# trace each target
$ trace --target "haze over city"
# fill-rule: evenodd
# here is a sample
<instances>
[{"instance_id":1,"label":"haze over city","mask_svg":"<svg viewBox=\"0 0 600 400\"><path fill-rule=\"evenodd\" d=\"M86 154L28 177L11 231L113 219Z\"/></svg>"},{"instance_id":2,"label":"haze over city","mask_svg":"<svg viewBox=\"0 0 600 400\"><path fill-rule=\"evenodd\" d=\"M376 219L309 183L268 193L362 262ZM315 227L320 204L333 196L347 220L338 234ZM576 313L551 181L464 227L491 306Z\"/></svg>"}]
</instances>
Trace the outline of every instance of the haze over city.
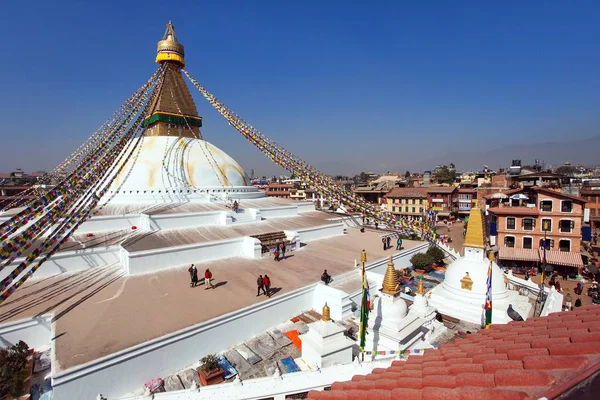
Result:
<instances>
[{"instance_id":1,"label":"haze over city","mask_svg":"<svg viewBox=\"0 0 600 400\"><path fill-rule=\"evenodd\" d=\"M458 168L481 168L479 152L514 145L581 140L599 136L600 80L597 73L600 56L596 49L600 28L597 23L600 5L592 1L531 3L428 2L424 4L380 1L367 4L328 2L231 1L215 2L171 2L168 12L156 12L165 2L105 2L101 4L67 1L56 4L34 1L37 13L30 13L31 3L9 2L3 5L3 37L10 37L4 50L14 58L0 66L4 78L0 104L4 111L3 146L12 150L0 159L0 170L9 171L17 167L51 170L92 133L153 69L154 44L146 40L163 27L165 18L171 18L186 41L187 65L200 81L261 130L330 174L410 169L425 157L416 150L427 150L427 158L456 163ZM281 171L239 137L197 94L193 94L204 120L203 135L222 148L224 144L245 169L269 174ZM19 153L33 148L42 149L25 163ZM556 164L573 160L573 153L545 160ZM593 162L593 154L583 152L582 162ZM451 156L460 151L460 159Z\"/></svg>"}]
</instances>

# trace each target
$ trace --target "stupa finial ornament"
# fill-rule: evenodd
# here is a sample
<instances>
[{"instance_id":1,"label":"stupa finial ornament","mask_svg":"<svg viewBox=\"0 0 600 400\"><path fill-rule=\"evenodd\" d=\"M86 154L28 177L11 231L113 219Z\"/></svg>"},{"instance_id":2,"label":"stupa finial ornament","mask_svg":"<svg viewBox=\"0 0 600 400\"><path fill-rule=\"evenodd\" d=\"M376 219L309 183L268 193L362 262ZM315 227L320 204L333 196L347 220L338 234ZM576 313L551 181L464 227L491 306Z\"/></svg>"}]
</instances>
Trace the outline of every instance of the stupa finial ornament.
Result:
<instances>
[{"instance_id":1,"label":"stupa finial ornament","mask_svg":"<svg viewBox=\"0 0 600 400\"><path fill-rule=\"evenodd\" d=\"M468 290L472 290L473 281L472 280L470 277L468 272L466 272L466 275L460 280L461 284L461 289Z\"/></svg>"},{"instance_id":2,"label":"stupa finial ornament","mask_svg":"<svg viewBox=\"0 0 600 400\"><path fill-rule=\"evenodd\" d=\"M420 276L419 283L417 290L417 294L422 295L424 295L424 293L423 278L421 277Z\"/></svg>"},{"instance_id":3,"label":"stupa finial ornament","mask_svg":"<svg viewBox=\"0 0 600 400\"><path fill-rule=\"evenodd\" d=\"M390 255L390 259L388 263L383 282L383 293L385 293L394 296L399 293L399 285L400 285L397 273L395 269L392 257Z\"/></svg>"},{"instance_id":4,"label":"stupa finial ornament","mask_svg":"<svg viewBox=\"0 0 600 400\"><path fill-rule=\"evenodd\" d=\"M174 62L183 67L185 66L184 58L185 54L183 45L178 42L176 36L173 24L169 20L162 40L157 43L157 52L156 61L158 64L168 61Z\"/></svg>"},{"instance_id":5,"label":"stupa finial ornament","mask_svg":"<svg viewBox=\"0 0 600 400\"><path fill-rule=\"evenodd\" d=\"M475 207L470 210L470 212L465 240L464 247L478 248L483 249L485 248L485 240L483 218L482 209Z\"/></svg>"},{"instance_id":6,"label":"stupa finial ornament","mask_svg":"<svg viewBox=\"0 0 600 400\"><path fill-rule=\"evenodd\" d=\"M322 311L322 320L327 322L331 320L330 315L330 309L327 303L325 303L325 304Z\"/></svg>"}]
</instances>

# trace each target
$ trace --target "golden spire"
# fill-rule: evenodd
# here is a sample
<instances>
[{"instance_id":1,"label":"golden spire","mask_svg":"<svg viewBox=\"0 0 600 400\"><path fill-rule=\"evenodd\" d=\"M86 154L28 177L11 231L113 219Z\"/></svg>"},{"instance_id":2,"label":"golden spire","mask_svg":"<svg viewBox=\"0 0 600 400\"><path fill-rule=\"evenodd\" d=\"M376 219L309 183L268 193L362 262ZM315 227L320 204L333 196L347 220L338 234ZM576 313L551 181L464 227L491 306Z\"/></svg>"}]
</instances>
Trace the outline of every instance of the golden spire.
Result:
<instances>
[{"instance_id":1,"label":"golden spire","mask_svg":"<svg viewBox=\"0 0 600 400\"><path fill-rule=\"evenodd\" d=\"M326 302L325 304L322 311L322 320L325 321L330 321L330 309L327 304Z\"/></svg>"},{"instance_id":2,"label":"golden spire","mask_svg":"<svg viewBox=\"0 0 600 400\"><path fill-rule=\"evenodd\" d=\"M399 293L399 281L397 273L394 267L394 265L391 255L388 263L384 278L383 285L383 293L395 296Z\"/></svg>"},{"instance_id":3,"label":"golden spire","mask_svg":"<svg viewBox=\"0 0 600 400\"><path fill-rule=\"evenodd\" d=\"M481 248L481 249L485 248L485 240L482 210L475 207L471 209L468 222L467 230L465 238L464 247Z\"/></svg>"},{"instance_id":4,"label":"golden spire","mask_svg":"<svg viewBox=\"0 0 600 400\"><path fill-rule=\"evenodd\" d=\"M422 295L424 295L424 289L423 282L423 278L421 277L419 281L419 284L417 290L417 294Z\"/></svg>"},{"instance_id":5,"label":"golden spire","mask_svg":"<svg viewBox=\"0 0 600 400\"><path fill-rule=\"evenodd\" d=\"M185 55L183 46L177 40L173 24L169 20L162 40L157 43L157 50L156 63L162 63L166 61L171 61L179 64L183 67L185 66L184 57Z\"/></svg>"}]
</instances>

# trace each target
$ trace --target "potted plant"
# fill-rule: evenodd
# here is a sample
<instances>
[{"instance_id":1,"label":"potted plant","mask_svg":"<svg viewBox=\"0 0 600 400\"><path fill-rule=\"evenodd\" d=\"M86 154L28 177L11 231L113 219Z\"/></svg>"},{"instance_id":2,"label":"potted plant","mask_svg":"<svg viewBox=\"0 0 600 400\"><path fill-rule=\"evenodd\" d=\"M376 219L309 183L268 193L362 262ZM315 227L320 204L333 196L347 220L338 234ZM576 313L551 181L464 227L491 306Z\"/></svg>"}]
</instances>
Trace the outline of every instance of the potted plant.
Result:
<instances>
[{"instance_id":1,"label":"potted plant","mask_svg":"<svg viewBox=\"0 0 600 400\"><path fill-rule=\"evenodd\" d=\"M20 342L6 349L0 349L0 398L18 398L28 392L29 379L32 371L32 357L28 347L24 342Z\"/></svg>"},{"instance_id":2,"label":"potted plant","mask_svg":"<svg viewBox=\"0 0 600 400\"><path fill-rule=\"evenodd\" d=\"M213 354L209 354L201 359L200 361L202 364L198 369L199 377L202 385L206 386L220 383L224 381L223 374L224 373L223 369L219 367L218 358Z\"/></svg>"}]
</instances>

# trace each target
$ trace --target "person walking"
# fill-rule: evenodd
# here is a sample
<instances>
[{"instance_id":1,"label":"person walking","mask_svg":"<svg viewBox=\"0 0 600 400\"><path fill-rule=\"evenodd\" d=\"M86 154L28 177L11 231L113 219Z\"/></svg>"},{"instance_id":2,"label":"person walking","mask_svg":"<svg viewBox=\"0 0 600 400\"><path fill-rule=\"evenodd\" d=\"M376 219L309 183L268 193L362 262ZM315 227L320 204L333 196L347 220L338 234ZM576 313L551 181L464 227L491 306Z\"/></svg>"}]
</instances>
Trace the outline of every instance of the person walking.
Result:
<instances>
[{"instance_id":1,"label":"person walking","mask_svg":"<svg viewBox=\"0 0 600 400\"><path fill-rule=\"evenodd\" d=\"M398 236L396 250L402 250L402 244L403 242L401 238L399 237Z\"/></svg>"},{"instance_id":2,"label":"person walking","mask_svg":"<svg viewBox=\"0 0 600 400\"><path fill-rule=\"evenodd\" d=\"M205 290L210 289L208 288L214 289L214 285L211 282L212 278L212 274L210 270L208 269L207 268L204 275L205 283Z\"/></svg>"},{"instance_id":3,"label":"person walking","mask_svg":"<svg viewBox=\"0 0 600 400\"><path fill-rule=\"evenodd\" d=\"M281 251L282 259L285 259L286 257L285 255L286 251L286 247L285 242L283 242L281 247Z\"/></svg>"},{"instance_id":4,"label":"person walking","mask_svg":"<svg viewBox=\"0 0 600 400\"><path fill-rule=\"evenodd\" d=\"M385 237L382 237L383 250L385 250L383 251L387 250L386 246L387 242Z\"/></svg>"},{"instance_id":5,"label":"person walking","mask_svg":"<svg viewBox=\"0 0 600 400\"><path fill-rule=\"evenodd\" d=\"M197 285L198 281L198 273L197 269L194 264L191 264L190 269L189 267L188 271L190 274L190 287L194 287Z\"/></svg>"},{"instance_id":6,"label":"person walking","mask_svg":"<svg viewBox=\"0 0 600 400\"><path fill-rule=\"evenodd\" d=\"M257 297L260 296L260 293L262 289L263 294L267 295L266 294L266 292L264 286L263 276L262 275L259 275L258 279L257 277Z\"/></svg>"},{"instance_id":7,"label":"person walking","mask_svg":"<svg viewBox=\"0 0 600 400\"><path fill-rule=\"evenodd\" d=\"M281 256L281 248L280 244L277 244L276 249L276 254L275 261L279 261Z\"/></svg>"},{"instance_id":8,"label":"person walking","mask_svg":"<svg viewBox=\"0 0 600 400\"><path fill-rule=\"evenodd\" d=\"M265 274L263 278L264 291L267 297L270 297L270 290L271 282L269 277Z\"/></svg>"},{"instance_id":9,"label":"person walking","mask_svg":"<svg viewBox=\"0 0 600 400\"><path fill-rule=\"evenodd\" d=\"M387 249L390 249L391 247L391 236L388 236L386 239Z\"/></svg>"}]
</instances>

